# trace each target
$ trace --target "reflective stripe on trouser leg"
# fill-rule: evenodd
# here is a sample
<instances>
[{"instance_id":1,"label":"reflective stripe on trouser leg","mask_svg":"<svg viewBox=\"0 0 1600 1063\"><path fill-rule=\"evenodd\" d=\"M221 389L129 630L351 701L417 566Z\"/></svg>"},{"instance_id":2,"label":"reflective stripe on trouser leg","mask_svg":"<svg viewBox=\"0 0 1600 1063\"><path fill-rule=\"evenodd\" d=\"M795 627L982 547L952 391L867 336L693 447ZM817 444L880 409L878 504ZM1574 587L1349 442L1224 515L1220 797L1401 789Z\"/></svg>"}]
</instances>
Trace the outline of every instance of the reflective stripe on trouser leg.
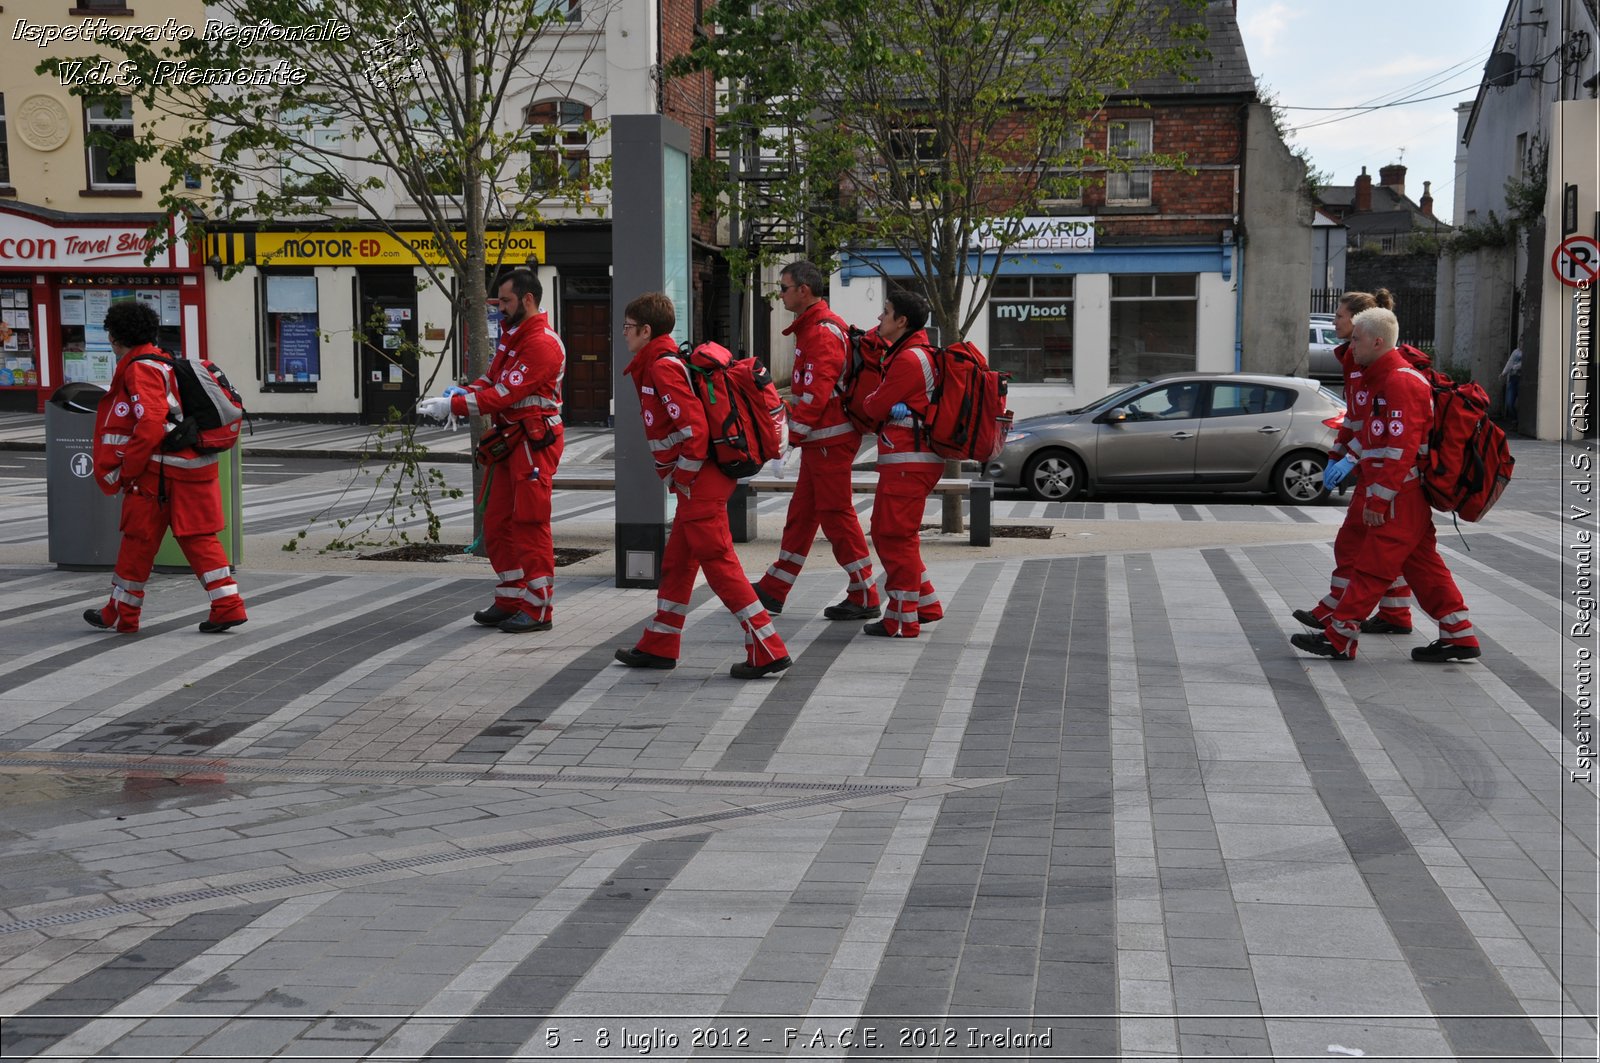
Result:
<instances>
[{"instance_id":1,"label":"reflective stripe on trouser leg","mask_svg":"<svg viewBox=\"0 0 1600 1063\"><path fill-rule=\"evenodd\" d=\"M107 603L100 611L101 618L123 632L137 631L140 624L146 584L157 552L168 526L169 510L147 494L125 494L122 501L121 522L123 532L113 573L111 590ZM207 565L202 571L227 565L224 557L219 565Z\"/></svg>"},{"instance_id":2,"label":"reflective stripe on trouser leg","mask_svg":"<svg viewBox=\"0 0 1600 1063\"><path fill-rule=\"evenodd\" d=\"M870 522L873 542L884 570L884 590L889 599L882 624L887 632L913 638L919 634L918 607L922 593L922 577L925 571L920 552L919 532L928 492L937 481L940 468L934 465L926 469L907 464L890 468L881 468Z\"/></svg>"},{"instance_id":3,"label":"reflective stripe on trouser leg","mask_svg":"<svg viewBox=\"0 0 1600 1063\"><path fill-rule=\"evenodd\" d=\"M1364 495L1361 488L1357 486L1333 544L1334 565L1330 579L1330 592L1321 599L1311 611L1316 620L1325 622L1337 606L1339 598L1347 585L1356 560L1359 556L1366 529L1361 513Z\"/></svg>"},{"instance_id":4,"label":"reflective stripe on trouser leg","mask_svg":"<svg viewBox=\"0 0 1600 1063\"><path fill-rule=\"evenodd\" d=\"M1468 612L1464 609L1437 618L1439 629L1439 636L1442 640L1455 644L1477 646L1478 642Z\"/></svg>"},{"instance_id":5,"label":"reflective stripe on trouser leg","mask_svg":"<svg viewBox=\"0 0 1600 1063\"><path fill-rule=\"evenodd\" d=\"M870 557L863 557L842 565L849 579L847 586L847 598L851 603L866 607L879 606L879 594L875 581Z\"/></svg>"},{"instance_id":6,"label":"reflective stripe on trouser leg","mask_svg":"<svg viewBox=\"0 0 1600 1063\"><path fill-rule=\"evenodd\" d=\"M1377 616L1381 619L1398 626L1407 627L1412 626L1412 617L1411 613L1412 595L1411 590L1403 575L1393 582L1378 603Z\"/></svg>"},{"instance_id":7,"label":"reflective stripe on trouser leg","mask_svg":"<svg viewBox=\"0 0 1600 1063\"><path fill-rule=\"evenodd\" d=\"M514 610L523 597L526 580L524 571L521 567L496 572L498 582L494 594L497 606Z\"/></svg>"},{"instance_id":8,"label":"reflective stripe on trouser leg","mask_svg":"<svg viewBox=\"0 0 1600 1063\"><path fill-rule=\"evenodd\" d=\"M755 665L766 664L787 655L787 651L772 622L770 615L758 599L743 608L731 609L744 632L744 640L748 663Z\"/></svg>"},{"instance_id":9,"label":"reflective stripe on trouser leg","mask_svg":"<svg viewBox=\"0 0 1600 1063\"><path fill-rule=\"evenodd\" d=\"M175 537L187 560L206 592L210 605L208 619L213 622L241 621L247 618L244 602L227 560L226 553L215 533L202 535Z\"/></svg>"},{"instance_id":10,"label":"reflective stripe on trouser leg","mask_svg":"<svg viewBox=\"0 0 1600 1063\"><path fill-rule=\"evenodd\" d=\"M551 619L553 611L553 578L546 576L528 580L524 593L524 600L535 620L543 621Z\"/></svg>"},{"instance_id":11,"label":"reflective stripe on trouser leg","mask_svg":"<svg viewBox=\"0 0 1600 1063\"><path fill-rule=\"evenodd\" d=\"M858 606L869 607L879 605L866 538L854 505L851 464L859 447L860 438L852 435L823 447L806 449L802 453L802 475L809 479L817 519L822 533L828 540L834 560L847 575L846 600Z\"/></svg>"},{"instance_id":12,"label":"reflective stripe on trouser leg","mask_svg":"<svg viewBox=\"0 0 1600 1063\"><path fill-rule=\"evenodd\" d=\"M924 570L921 575L918 602L918 613L920 621L924 623L929 623L942 619L944 614L941 602L927 572Z\"/></svg>"},{"instance_id":13,"label":"reflective stripe on trouser leg","mask_svg":"<svg viewBox=\"0 0 1600 1063\"><path fill-rule=\"evenodd\" d=\"M130 581L114 572L111 581L112 585L107 605L100 610L101 619L121 631L136 631L139 625L145 585L143 581Z\"/></svg>"},{"instance_id":14,"label":"reflective stripe on trouser leg","mask_svg":"<svg viewBox=\"0 0 1600 1063\"><path fill-rule=\"evenodd\" d=\"M1339 601L1349 584L1349 579L1336 574L1330 580L1330 592L1320 600L1312 611L1315 618L1325 622L1337 606Z\"/></svg>"},{"instance_id":15,"label":"reflective stripe on trouser leg","mask_svg":"<svg viewBox=\"0 0 1600 1063\"><path fill-rule=\"evenodd\" d=\"M785 602L803 568L819 527L819 523L814 504L813 475L808 469L806 456L803 452L800 472L796 481L796 487L788 506L777 559L771 564L757 584L761 591L781 603Z\"/></svg>"}]
</instances>

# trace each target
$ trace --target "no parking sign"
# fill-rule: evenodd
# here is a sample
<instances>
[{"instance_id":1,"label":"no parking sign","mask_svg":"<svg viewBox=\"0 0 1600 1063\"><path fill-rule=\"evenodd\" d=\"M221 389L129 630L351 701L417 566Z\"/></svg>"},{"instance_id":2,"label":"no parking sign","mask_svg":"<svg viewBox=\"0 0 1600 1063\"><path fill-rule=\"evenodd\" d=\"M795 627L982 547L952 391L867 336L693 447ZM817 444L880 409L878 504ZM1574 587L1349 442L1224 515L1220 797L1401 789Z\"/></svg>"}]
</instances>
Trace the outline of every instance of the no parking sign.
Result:
<instances>
[{"instance_id":1,"label":"no parking sign","mask_svg":"<svg viewBox=\"0 0 1600 1063\"><path fill-rule=\"evenodd\" d=\"M1600 271L1600 245L1594 238L1580 235L1567 238L1555 249L1551 261L1552 272L1561 283L1573 287L1586 287L1594 285L1597 275Z\"/></svg>"}]
</instances>

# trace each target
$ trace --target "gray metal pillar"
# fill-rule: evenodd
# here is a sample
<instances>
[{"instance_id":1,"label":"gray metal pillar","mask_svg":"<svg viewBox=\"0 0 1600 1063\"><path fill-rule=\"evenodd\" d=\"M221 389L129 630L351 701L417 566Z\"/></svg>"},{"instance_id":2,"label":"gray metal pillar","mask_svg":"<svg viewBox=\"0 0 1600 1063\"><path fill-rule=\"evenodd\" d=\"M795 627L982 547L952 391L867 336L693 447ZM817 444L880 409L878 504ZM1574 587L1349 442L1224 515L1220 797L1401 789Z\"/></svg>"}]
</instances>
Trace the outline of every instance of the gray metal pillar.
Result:
<instances>
[{"instance_id":1,"label":"gray metal pillar","mask_svg":"<svg viewBox=\"0 0 1600 1063\"><path fill-rule=\"evenodd\" d=\"M613 359L616 586L623 587L658 587L669 520L667 490L656 474L640 420L638 399L632 380L622 372L630 359L621 334L625 307L634 297L649 291L664 291L675 304L678 339L689 338L693 318L690 225L692 202L689 186L690 132L661 115L614 115L611 121L613 246L612 293L614 350L619 354Z\"/></svg>"}]
</instances>

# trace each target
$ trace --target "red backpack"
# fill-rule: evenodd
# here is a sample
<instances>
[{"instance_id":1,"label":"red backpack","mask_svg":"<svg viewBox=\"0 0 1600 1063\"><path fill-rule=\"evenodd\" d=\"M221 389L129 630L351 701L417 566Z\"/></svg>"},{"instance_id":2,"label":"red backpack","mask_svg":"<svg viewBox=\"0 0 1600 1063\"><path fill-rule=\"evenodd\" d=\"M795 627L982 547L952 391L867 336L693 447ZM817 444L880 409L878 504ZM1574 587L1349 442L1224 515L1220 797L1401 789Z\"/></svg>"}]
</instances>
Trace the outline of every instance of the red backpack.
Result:
<instances>
[{"instance_id":1,"label":"red backpack","mask_svg":"<svg viewBox=\"0 0 1600 1063\"><path fill-rule=\"evenodd\" d=\"M1514 464L1505 433L1489 416L1490 400L1483 388L1475 383L1457 383L1441 371L1420 370L1432 386L1433 418L1427 437L1427 453L1418 458L1425 497L1434 509L1457 514L1462 519L1474 523L1490 511L1503 493L1512 474Z\"/></svg>"},{"instance_id":2,"label":"red backpack","mask_svg":"<svg viewBox=\"0 0 1600 1063\"><path fill-rule=\"evenodd\" d=\"M691 384L706 413L710 436L710 457L723 472L735 480L753 475L766 463L781 456L785 438L786 410L767 367L756 358L734 359L730 351L718 343L705 343L689 351L686 344L679 354L688 371Z\"/></svg>"},{"instance_id":3,"label":"red backpack","mask_svg":"<svg viewBox=\"0 0 1600 1063\"><path fill-rule=\"evenodd\" d=\"M238 443L240 430L245 413L241 397L220 368L210 362L166 354L160 355L146 354L137 356L135 360L156 362L171 369L182 414L182 418L173 421L162 443L162 450L169 451L192 449L202 454L229 450Z\"/></svg>"},{"instance_id":4,"label":"red backpack","mask_svg":"<svg viewBox=\"0 0 1600 1063\"><path fill-rule=\"evenodd\" d=\"M875 330L865 332L851 325L847 333L848 349L847 362L835 387L835 393L840 397L843 410L853 425L861 432L870 434L877 431L879 423L867 414L864 407L865 399L881 384L883 377L882 358L887 346Z\"/></svg>"},{"instance_id":5,"label":"red backpack","mask_svg":"<svg viewBox=\"0 0 1600 1063\"><path fill-rule=\"evenodd\" d=\"M999 457L1013 422L1013 416L1006 403L1010 374L990 369L985 355L972 344L963 341L931 352L935 377L933 396L921 427L929 448L936 454L952 460L971 460L986 463Z\"/></svg>"}]
</instances>

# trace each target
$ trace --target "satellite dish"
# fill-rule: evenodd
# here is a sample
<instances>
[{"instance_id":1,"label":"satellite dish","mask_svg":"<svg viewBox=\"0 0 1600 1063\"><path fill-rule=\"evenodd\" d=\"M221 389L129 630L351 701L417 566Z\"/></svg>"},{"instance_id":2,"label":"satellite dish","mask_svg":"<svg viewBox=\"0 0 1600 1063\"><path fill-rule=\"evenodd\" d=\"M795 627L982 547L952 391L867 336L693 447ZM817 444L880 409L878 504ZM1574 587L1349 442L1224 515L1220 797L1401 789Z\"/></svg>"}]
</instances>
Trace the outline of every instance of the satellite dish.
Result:
<instances>
[{"instance_id":1,"label":"satellite dish","mask_svg":"<svg viewBox=\"0 0 1600 1063\"><path fill-rule=\"evenodd\" d=\"M1485 83L1491 87L1503 88L1512 85L1516 79L1518 65L1514 52L1493 52L1489 57L1484 69Z\"/></svg>"}]
</instances>

